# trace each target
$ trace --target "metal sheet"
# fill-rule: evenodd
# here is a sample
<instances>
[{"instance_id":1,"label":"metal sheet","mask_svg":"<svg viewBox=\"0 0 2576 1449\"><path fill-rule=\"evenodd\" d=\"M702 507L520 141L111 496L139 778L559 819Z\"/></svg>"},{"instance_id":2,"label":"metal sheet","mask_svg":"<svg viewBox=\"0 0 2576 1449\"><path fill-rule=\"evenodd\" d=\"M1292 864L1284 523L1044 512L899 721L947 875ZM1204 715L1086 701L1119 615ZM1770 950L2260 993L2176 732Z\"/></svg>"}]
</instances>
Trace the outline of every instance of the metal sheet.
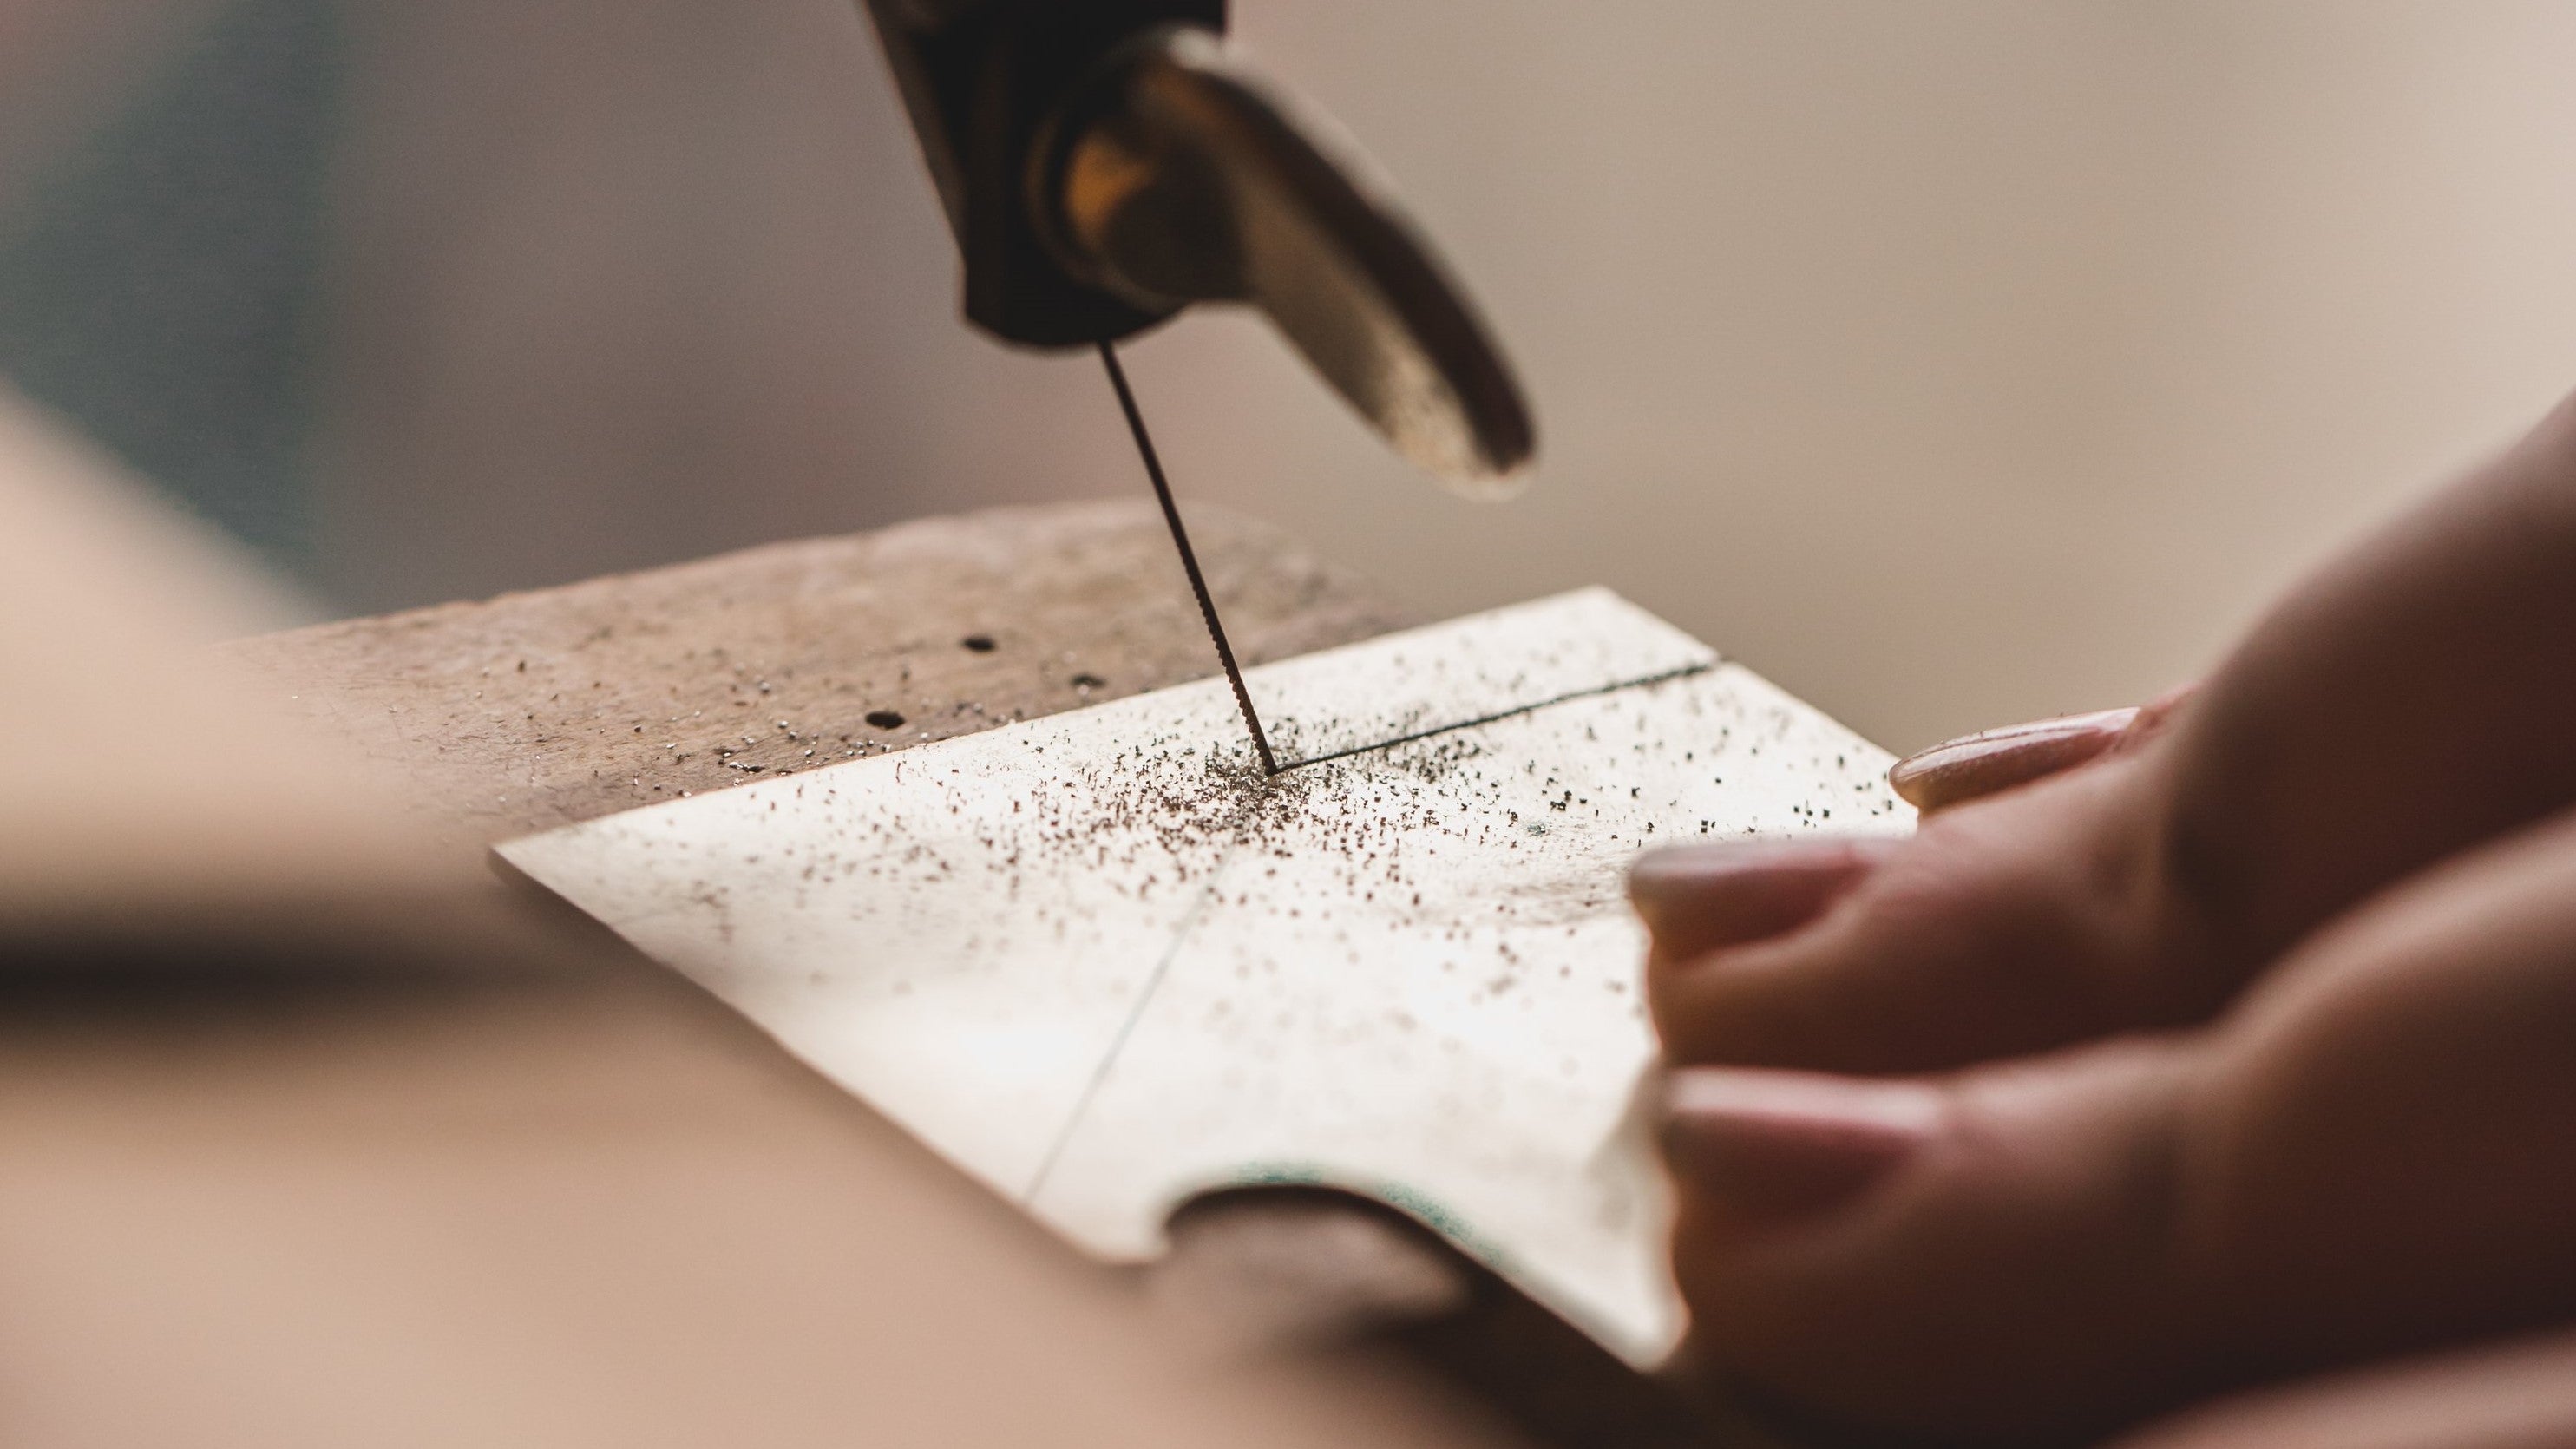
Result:
<instances>
[{"instance_id":1,"label":"metal sheet","mask_svg":"<svg viewBox=\"0 0 2576 1449\"><path fill-rule=\"evenodd\" d=\"M1660 1359L1680 1327L1662 1256L1663 1204L1630 1104L1653 1052L1637 979L1642 939L1620 895L1624 864L1642 847L1714 835L1905 831L1912 815L1884 786L1885 753L1606 590L1590 590L1276 664L1247 676L1289 759L1317 761L1263 782L1223 681L1212 680L596 821L503 845L509 861L744 1011L790 1048L1083 1248L1112 1260L1152 1257L1171 1209L1201 1191L1259 1182L1347 1186L1412 1213L1635 1363Z\"/></svg>"}]
</instances>

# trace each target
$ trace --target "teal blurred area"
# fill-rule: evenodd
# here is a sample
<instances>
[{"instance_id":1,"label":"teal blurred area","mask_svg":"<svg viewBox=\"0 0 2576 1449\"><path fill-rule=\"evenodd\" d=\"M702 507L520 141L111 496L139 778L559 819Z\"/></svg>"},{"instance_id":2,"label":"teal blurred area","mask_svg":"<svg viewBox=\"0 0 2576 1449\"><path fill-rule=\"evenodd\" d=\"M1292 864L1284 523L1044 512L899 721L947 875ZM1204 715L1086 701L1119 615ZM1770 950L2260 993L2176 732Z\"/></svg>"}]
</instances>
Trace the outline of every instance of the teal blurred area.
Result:
<instances>
[{"instance_id":1,"label":"teal blurred area","mask_svg":"<svg viewBox=\"0 0 2576 1449\"><path fill-rule=\"evenodd\" d=\"M340 115L346 28L334 0L237 0L190 24L97 125L44 161L0 215L0 364L18 388L66 417L204 518L245 541L290 574L310 574L316 539L310 445L317 422L330 163Z\"/></svg>"}]
</instances>

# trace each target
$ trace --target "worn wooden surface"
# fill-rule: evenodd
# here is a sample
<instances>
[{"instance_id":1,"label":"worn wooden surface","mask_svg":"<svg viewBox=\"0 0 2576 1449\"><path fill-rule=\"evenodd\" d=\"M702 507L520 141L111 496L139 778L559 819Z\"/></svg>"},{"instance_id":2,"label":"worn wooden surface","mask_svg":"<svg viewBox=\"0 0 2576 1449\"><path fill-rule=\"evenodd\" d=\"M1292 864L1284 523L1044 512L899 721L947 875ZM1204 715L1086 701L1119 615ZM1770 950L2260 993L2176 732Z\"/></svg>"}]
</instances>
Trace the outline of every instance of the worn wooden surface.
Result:
<instances>
[{"instance_id":1,"label":"worn wooden surface","mask_svg":"<svg viewBox=\"0 0 2576 1449\"><path fill-rule=\"evenodd\" d=\"M1115 502L1017 508L915 522L866 535L778 544L650 572L269 635L226 646L227 658L257 674L287 706L326 725L401 779L430 825L457 848L479 851L503 839L754 778L892 750L1206 676L1217 666L1162 523L1151 504ZM1414 622L1386 594L1247 518L1199 509L1192 530L1240 657L1252 664L1365 638Z\"/></svg>"},{"instance_id":2,"label":"worn wooden surface","mask_svg":"<svg viewBox=\"0 0 2576 1449\"><path fill-rule=\"evenodd\" d=\"M460 856L520 834L783 772L879 753L1215 673L1213 654L1158 515L1142 501L1023 508L917 522L870 535L775 545L651 572L254 638L225 647L225 658L293 710L346 739L399 782L420 827ZM1542 1440L1608 1446L1693 1442L1700 1430L1663 1392L1394 1216L1344 1203L1253 1197L1196 1205L1152 1294L1201 1338L1283 1346L1330 1338L1354 1352L1400 1356ZM1382 591L1248 519L1200 509L1192 528L1240 655L1251 664L1366 638L1413 621ZM680 1032L640 1045L646 1075L684 1081L710 1073L704 1033Z\"/></svg>"}]
</instances>

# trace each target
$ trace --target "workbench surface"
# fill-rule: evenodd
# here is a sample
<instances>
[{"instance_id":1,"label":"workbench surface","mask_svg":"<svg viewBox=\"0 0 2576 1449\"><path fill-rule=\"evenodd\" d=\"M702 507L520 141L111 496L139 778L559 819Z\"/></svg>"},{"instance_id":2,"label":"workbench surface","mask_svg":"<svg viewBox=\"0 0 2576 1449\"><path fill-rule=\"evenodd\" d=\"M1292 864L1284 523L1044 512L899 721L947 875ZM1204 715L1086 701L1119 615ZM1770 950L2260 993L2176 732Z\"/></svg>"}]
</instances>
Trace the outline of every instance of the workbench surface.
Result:
<instances>
[{"instance_id":1,"label":"workbench surface","mask_svg":"<svg viewBox=\"0 0 2576 1449\"><path fill-rule=\"evenodd\" d=\"M779 773L805 770L1207 676L1215 660L1158 514L1143 501L1031 507L915 522L868 535L778 544L677 567L241 640L223 654L293 712L352 742L399 785L422 830L457 858L518 835ZM1236 1335L1258 1352L1323 1336L1441 1379L1539 1440L1606 1446L1699 1442L1701 1429L1665 1393L1398 1220L1335 1200L1282 1196L1213 1205L1175 1225L1178 1249L1148 1291L1204 1336ZM842 1128L882 1135L882 1121L810 1078L696 992L669 988L621 1005L606 1031L568 1014L560 1052L613 1064L601 1076L666 1106L703 1085L706 1100L735 1102L733 1131L809 1146L772 1152L771 1171L806 1174L819 1201L847 1171L820 1142ZM1202 509L1193 532L1240 657L1253 664L1366 638L1415 621L1384 593L1250 520ZM488 1073L559 1079L539 1029L519 1021L484 1058ZM793 1222L773 1250L831 1263L829 1212ZM801 1083L744 1106L747 1078Z\"/></svg>"}]
</instances>

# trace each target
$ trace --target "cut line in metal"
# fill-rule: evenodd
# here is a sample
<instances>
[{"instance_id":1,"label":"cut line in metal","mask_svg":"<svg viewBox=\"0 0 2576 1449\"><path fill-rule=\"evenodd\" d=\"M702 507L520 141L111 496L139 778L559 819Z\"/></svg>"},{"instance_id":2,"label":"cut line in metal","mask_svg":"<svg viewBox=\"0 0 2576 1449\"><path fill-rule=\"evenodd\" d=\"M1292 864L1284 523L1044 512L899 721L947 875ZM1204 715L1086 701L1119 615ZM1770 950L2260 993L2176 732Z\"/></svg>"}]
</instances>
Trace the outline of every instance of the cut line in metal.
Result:
<instances>
[{"instance_id":1,"label":"cut line in metal","mask_svg":"<svg viewBox=\"0 0 2576 1449\"><path fill-rule=\"evenodd\" d=\"M1218 612L1181 518L1163 468L1123 368L1111 342L1099 342L1099 352L1145 466L1221 664L1249 730L1265 778L1281 773L1219 618Z\"/></svg>"},{"instance_id":2,"label":"cut line in metal","mask_svg":"<svg viewBox=\"0 0 2576 1449\"><path fill-rule=\"evenodd\" d=\"M1278 767L1274 773L1281 774L1425 741L1458 731L1509 720L1561 704L1698 675L1718 667L1717 661L1687 665L1659 673L1574 691L1480 716L1290 761Z\"/></svg>"}]
</instances>

